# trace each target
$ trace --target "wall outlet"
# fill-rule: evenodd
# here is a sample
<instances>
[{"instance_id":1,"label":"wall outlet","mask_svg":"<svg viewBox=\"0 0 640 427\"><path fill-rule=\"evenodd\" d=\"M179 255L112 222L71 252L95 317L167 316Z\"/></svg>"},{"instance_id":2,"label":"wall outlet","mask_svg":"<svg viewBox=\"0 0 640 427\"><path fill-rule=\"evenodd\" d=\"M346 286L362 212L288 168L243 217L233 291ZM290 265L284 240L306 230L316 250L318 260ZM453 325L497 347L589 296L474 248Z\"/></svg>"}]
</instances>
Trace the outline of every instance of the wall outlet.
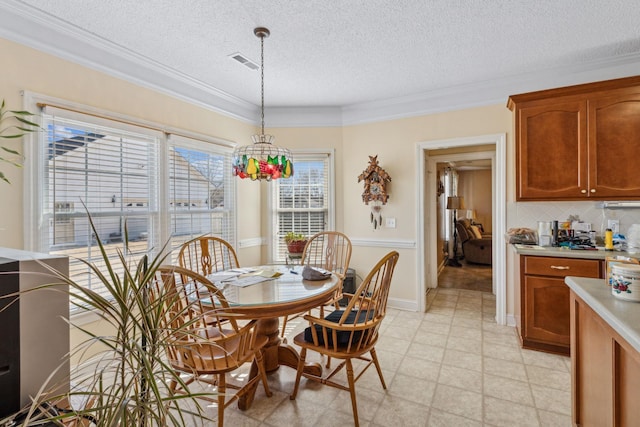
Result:
<instances>
[{"instance_id":1,"label":"wall outlet","mask_svg":"<svg viewBox=\"0 0 640 427\"><path fill-rule=\"evenodd\" d=\"M606 228L610 228L612 230L613 234L615 234L619 232L619 220L615 219L609 219L608 222L608 227Z\"/></svg>"},{"instance_id":2,"label":"wall outlet","mask_svg":"<svg viewBox=\"0 0 640 427\"><path fill-rule=\"evenodd\" d=\"M391 218L387 217L389 218L385 218L385 227L388 228L395 228L396 226L396 220L395 218Z\"/></svg>"}]
</instances>

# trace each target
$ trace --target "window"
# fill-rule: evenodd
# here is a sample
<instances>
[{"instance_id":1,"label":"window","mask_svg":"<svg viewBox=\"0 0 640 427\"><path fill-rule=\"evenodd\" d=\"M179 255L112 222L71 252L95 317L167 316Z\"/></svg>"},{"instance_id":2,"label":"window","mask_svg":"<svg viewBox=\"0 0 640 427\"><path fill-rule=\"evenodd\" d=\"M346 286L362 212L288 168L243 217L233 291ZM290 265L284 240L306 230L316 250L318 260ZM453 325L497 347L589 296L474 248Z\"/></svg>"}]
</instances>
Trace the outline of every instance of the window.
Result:
<instances>
[{"instance_id":1,"label":"window","mask_svg":"<svg viewBox=\"0 0 640 427\"><path fill-rule=\"evenodd\" d=\"M447 167L445 170L445 181L444 185L445 189L444 196L444 201L442 206L444 211L444 218L446 218L445 225L445 235L452 246L454 232L453 217L453 210L447 209L447 198L450 196L456 196L458 191L458 172L454 169Z\"/></svg>"},{"instance_id":2,"label":"window","mask_svg":"<svg viewBox=\"0 0 640 427\"><path fill-rule=\"evenodd\" d=\"M179 248L184 242L201 235L211 235L223 238L235 246L233 195L233 179L230 169L231 160L229 152L224 153L212 145L206 146L193 140L171 134L169 141L168 169L169 173L169 204L170 228L173 248ZM174 259L178 251L174 250Z\"/></svg>"},{"instance_id":3,"label":"window","mask_svg":"<svg viewBox=\"0 0 640 427\"><path fill-rule=\"evenodd\" d=\"M280 179L273 181L271 202L272 208L272 232L271 252L272 262L286 262L287 252L284 237L286 233L291 231L309 236L321 231L332 229L334 224L333 197L333 154L326 152L316 153L294 153L294 177L287 179Z\"/></svg>"},{"instance_id":4,"label":"window","mask_svg":"<svg viewBox=\"0 0 640 427\"><path fill-rule=\"evenodd\" d=\"M126 226L129 242L129 255L154 254L171 238L170 250L197 235L214 234L235 244L234 189L230 171L231 147L162 132L144 127L47 106L42 113L42 127L47 131L41 133L38 148L33 185L36 193L32 200L34 216L27 225L27 234L33 250L70 256L70 274L72 279L98 292L106 292L80 259L91 262L102 260L96 237L102 241L109 256L115 260L119 250L125 253L124 232ZM97 231L97 237L92 231L84 206L90 212Z\"/></svg>"}]
</instances>

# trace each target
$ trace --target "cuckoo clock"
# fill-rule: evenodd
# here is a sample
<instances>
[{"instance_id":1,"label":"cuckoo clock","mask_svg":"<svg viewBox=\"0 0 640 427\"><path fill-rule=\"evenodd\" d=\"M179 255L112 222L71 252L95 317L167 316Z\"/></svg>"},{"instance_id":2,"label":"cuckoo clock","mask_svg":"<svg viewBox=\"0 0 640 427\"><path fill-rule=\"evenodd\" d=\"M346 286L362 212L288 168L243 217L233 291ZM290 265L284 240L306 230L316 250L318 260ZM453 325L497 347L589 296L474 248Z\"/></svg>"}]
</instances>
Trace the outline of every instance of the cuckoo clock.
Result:
<instances>
[{"instance_id":1,"label":"cuckoo clock","mask_svg":"<svg viewBox=\"0 0 640 427\"><path fill-rule=\"evenodd\" d=\"M379 166L377 156L369 156L369 166L358 176L358 182L364 181L364 191L362 195L363 202L368 205L371 201L371 221L376 229L382 224L381 211L382 205L386 204L389 196L387 192L387 185L391 180L391 178L384 169Z\"/></svg>"}]
</instances>

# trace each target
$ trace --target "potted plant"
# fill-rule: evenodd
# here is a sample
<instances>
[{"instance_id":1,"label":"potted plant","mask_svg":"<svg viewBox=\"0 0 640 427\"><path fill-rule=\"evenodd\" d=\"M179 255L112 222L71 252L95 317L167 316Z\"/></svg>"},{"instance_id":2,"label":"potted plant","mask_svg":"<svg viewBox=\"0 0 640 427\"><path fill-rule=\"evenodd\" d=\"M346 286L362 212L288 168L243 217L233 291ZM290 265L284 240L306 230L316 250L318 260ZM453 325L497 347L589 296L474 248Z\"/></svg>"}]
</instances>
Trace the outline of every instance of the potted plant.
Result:
<instances>
[{"instance_id":1,"label":"potted plant","mask_svg":"<svg viewBox=\"0 0 640 427\"><path fill-rule=\"evenodd\" d=\"M0 104L0 139L16 139L22 137L27 133L36 131L41 128L36 124L26 119L34 114L27 111L11 110L6 110L4 98ZM3 145L0 148L0 161L18 167L23 167L19 160L21 154L17 151ZM10 182L1 170L0 173L0 179L10 184ZM5 157L7 152L11 157Z\"/></svg>"},{"instance_id":2,"label":"potted plant","mask_svg":"<svg viewBox=\"0 0 640 427\"><path fill-rule=\"evenodd\" d=\"M96 425L119 427L183 426L192 416L211 421L204 413L205 407L195 398L215 395L215 392L191 392L178 372L170 366L165 349L175 338L188 333L190 325L185 324L183 329L166 329L164 319L166 315L161 306L171 306L176 297L169 291L157 292L150 298L149 290L161 265L167 262L166 244L158 256L130 255L126 223L124 229L125 250L118 250L117 260L110 258L90 215L89 220L101 255L95 263L82 260L89 268L90 273L107 292L98 293L58 271L48 268L59 282L28 290L33 293L43 288L59 288L60 284L66 285L71 302L81 310L97 315L103 324L109 324L114 332L98 335L83 326L75 325L70 318L69 324L85 334L86 339L72 349L68 357L79 357L97 346L97 354L72 369L68 379L72 390L60 395L57 384L44 384L30 406L14 416L0 421L0 426L10 425L15 416L21 425L47 425L80 419L85 422L72 425L87 425L88 420L95 420ZM51 408L61 402L81 403L72 409L43 412L41 408ZM168 392L168 385L171 381L179 384L184 393L174 395Z\"/></svg>"},{"instance_id":3,"label":"potted plant","mask_svg":"<svg viewBox=\"0 0 640 427\"><path fill-rule=\"evenodd\" d=\"M287 249L290 254L300 254L303 252L307 242L307 236L301 233L297 233L292 231L285 235L284 239L287 245Z\"/></svg>"}]
</instances>

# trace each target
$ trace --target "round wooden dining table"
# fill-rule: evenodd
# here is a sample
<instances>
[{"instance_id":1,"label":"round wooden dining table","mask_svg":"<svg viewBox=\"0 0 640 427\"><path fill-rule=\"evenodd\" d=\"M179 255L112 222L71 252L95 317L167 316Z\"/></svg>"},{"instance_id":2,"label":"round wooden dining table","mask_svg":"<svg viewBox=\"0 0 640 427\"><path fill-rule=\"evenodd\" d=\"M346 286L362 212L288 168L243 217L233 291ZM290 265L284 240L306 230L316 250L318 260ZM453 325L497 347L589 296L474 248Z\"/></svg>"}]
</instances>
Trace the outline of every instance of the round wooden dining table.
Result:
<instances>
[{"instance_id":1,"label":"round wooden dining table","mask_svg":"<svg viewBox=\"0 0 640 427\"><path fill-rule=\"evenodd\" d=\"M304 280L302 276L303 266L268 265L242 269L250 272L245 275L241 275L240 280L249 277L279 276L244 286L241 281L232 280L226 281L216 281L216 277L210 277L216 286L222 291L230 305L231 313L241 319L258 319L258 334L269 337L264 349L264 359L267 372L273 372L283 364L297 370L299 355L296 349L281 340L279 332L279 317L300 313L322 305L331 299L341 284L339 277L334 274L323 280ZM238 407L243 410L250 408L258 383L251 390L239 399ZM316 362L305 366L305 371L317 375L322 374L322 366ZM254 362L251 368L250 377L258 375L257 367Z\"/></svg>"}]
</instances>

